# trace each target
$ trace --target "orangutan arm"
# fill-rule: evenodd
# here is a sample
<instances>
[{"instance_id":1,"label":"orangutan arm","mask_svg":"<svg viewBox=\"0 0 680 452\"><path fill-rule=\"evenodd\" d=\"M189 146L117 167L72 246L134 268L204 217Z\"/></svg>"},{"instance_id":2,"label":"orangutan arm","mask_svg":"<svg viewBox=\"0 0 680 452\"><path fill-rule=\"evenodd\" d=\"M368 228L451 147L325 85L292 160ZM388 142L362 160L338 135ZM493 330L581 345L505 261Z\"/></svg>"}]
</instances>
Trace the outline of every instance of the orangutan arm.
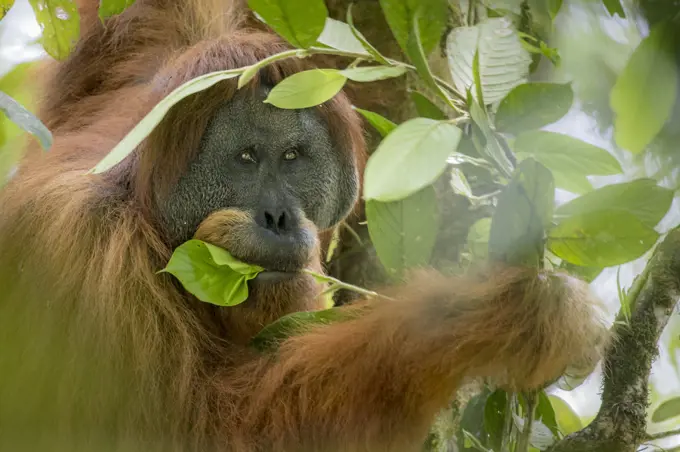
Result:
<instances>
[{"instance_id":1,"label":"orangutan arm","mask_svg":"<svg viewBox=\"0 0 680 452\"><path fill-rule=\"evenodd\" d=\"M447 278L431 273L423 274L396 292L396 300L379 300L346 308L366 310L358 319L312 329L305 334L284 340L276 354L244 367L228 379L231 390L243 381L244 401L238 408L240 420L239 436L249 438L263 450L345 450L349 451L418 450L436 413L445 406L465 376L490 376L515 389L536 388L556 378L570 365L590 364L598 359L607 333L594 314L595 303L584 289L585 285L564 275L537 274L534 270L508 270L493 277L475 281Z\"/></svg>"}]
</instances>

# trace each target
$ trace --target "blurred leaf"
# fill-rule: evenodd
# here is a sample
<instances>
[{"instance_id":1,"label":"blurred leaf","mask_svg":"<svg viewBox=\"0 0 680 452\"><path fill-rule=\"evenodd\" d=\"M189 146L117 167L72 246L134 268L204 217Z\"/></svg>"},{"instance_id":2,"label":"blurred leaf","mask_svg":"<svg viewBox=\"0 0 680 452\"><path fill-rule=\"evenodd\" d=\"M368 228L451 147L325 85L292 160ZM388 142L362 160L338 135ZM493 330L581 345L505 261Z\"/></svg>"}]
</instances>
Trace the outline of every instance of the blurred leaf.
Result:
<instances>
[{"instance_id":1,"label":"blurred leaf","mask_svg":"<svg viewBox=\"0 0 680 452\"><path fill-rule=\"evenodd\" d=\"M548 394L546 394L545 390L538 391L538 403L536 409L536 420L542 422L552 433L556 437L558 437L559 429L555 411L550 401Z\"/></svg>"},{"instance_id":2,"label":"blurred leaf","mask_svg":"<svg viewBox=\"0 0 680 452\"><path fill-rule=\"evenodd\" d=\"M449 123L423 118L416 118L407 121L400 125L384 139L368 160L365 171L364 192L364 200L393 201L398 200L410 195L430 184L440 176L446 168L448 157L454 153L462 135L461 130Z\"/></svg>"},{"instance_id":3,"label":"blurred leaf","mask_svg":"<svg viewBox=\"0 0 680 452\"><path fill-rule=\"evenodd\" d=\"M498 204L492 218L489 243L489 252L491 260L517 265L538 266L543 256L545 230L551 223L554 199L554 184L552 175L549 170L539 163L531 159L527 159L520 163L511 181L503 190L498 198Z\"/></svg>"},{"instance_id":4,"label":"blurred leaf","mask_svg":"<svg viewBox=\"0 0 680 452\"><path fill-rule=\"evenodd\" d=\"M33 69L37 63L31 62L16 65L0 79L0 91L9 95L23 106L30 111L34 111L36 98L39 93L37 87L40 81L34 76ZM8 119L6 115L0 113L0 188L7 180L7 176L12 172L22 155L30 135L15 123Z\"/></svg>"},{"instance_id":5,"label":"blurred leaf","mask_svg":"<svg viewBox=\"0 0 680 452\"><path fill-rule=\"evenodd\" d=\"M466 177L462 170L458 168L454 167L450 171L450 185L454 193L464 196L468 198L472 198L473 194Z\"/></svg>"},{"instance_id":6,"label":"blurred leaf","mask_svg":"<svg viewBox=\"0 0 680 452\"><path fill-rule=\"evenodd\" d=\"M506 15L509 13L518 17L521 13L521 0L488 0L483 3L486 5L492 10L498 13L502 13L499 15Z\"/></svg>"},{"instance_id":7,"label":"blurred leaf","mask_svg":"<svg viewBox=\"0 0 680 452\"><path fill-rule=\"evenodd\" d=\"M434 93L446 101L450 102L448 94L439 86L429 66L427 57L422 42L420 24L421 11L419 10L413 18L411 31L406 44L406 53L413 64L416 68L418 74L427 87Z\"/></svg>"},{"instance_id":8,"label":"blurred leaf","mask_svg":"<svg viewBox=\"0 0 680 452\"><path fill-rule=\"evenodd\" d=\"M496 128L499 132L517 135L522 132L543 127L559 120L567 114L573 104L573 92L570 84L563 84L536 82L534 83L523 83L514 88L502 99L496 112L495 123Z\"/></svg>"},{"instance_id":9,"label":"blurred leaf","mask_svg":"<svg viewBox=\"0 0 680 452\"><path fill-rule=\"evenodd\" d=\"M351 320L359 317L359 313L355 310L349 310L345 308L330 308L325 310L315 311L309 311L297 312L283 316L271 324L262 329L251 341L251 345L261 351L274 351L280 343L289 337L305 333L311 328L323 325L328 325L337 322Z\"/></svg>"},{"instance_id":10,"label":"blurred leaf","mask_svg":"<svg viewBox=\"0 0 680 452\"><path fill-rule=\"evenodd\" d=\"M565 436L575 432L579 431L584 427L579 417L571 407L564 400L557 396L551 394L548 396L554 410L557 422L562 433Z\"/></svg>"},{"instance_id":11,"label":"blurred leaf","mask_svg":"<svg viewBox=\"0 0 680 452\"><path fill-rule=\"evenodd\" d=\"M324 0L248 0L248 6L255 12L276 32L297 48L307 48L314 45L324 29L328 13Z\"/></svg>"},{"instance_id":12,"label":"blurred leaf","mask_svg":"<svg viewBox=\"0 0 680 452\"><path fill-rule=\"evenodd\" d=\"M554 20L558 14L562 6L563 1L561 0L548 0L548 12L552 20Z\"/></svg>"},{"instance_id":13,"label":"blurred leaf","mask_svg":"<svg viewBox=\"0 0 680 452\"><path fill-rule=\"evenodd\" d=\"M555 443L555 437L552 431L545 425L539 421L533 421L532 426L530 440L530 444L539 450L542 451L547 449Z\"/></svg>"},{"instance_id":14,"label":"blurred leaf","mask_svg":"<svg viewBox=\"0 0 680 452\"><path fill-rule=\"evenodd\" d=\"M52 134L42 122L34 115L11 97L3 92L0 92L0 110L13 122L23 129L36 137L39 141L42 147L46 150L50 148L52 144Z\"/></svg>"},{"instance_id":15,"label":"blurred leaf","mask_svg":"<svg viewBox=\"0 0 680 452\"><path fill-rule=\"evenodd\" d=\"M199 240L189 240L175 249L167 265L160 273L167 272L176 277L182 284L185 289L202 301L220 306L233 306L244 302L248 296L247 281L251 280L264 270L262 267L247 264L240 261L223 249Z\"/></svg>"},{"instance_id":16,"label":"blurred leaf","mask_svg":"<svg viewBox=\"0 0 680 452\"><path fill-rule=\"evenodd\" d=\"M560 268L564 270L570 274L579 278L588 283L592 282L596 277L600 275L603 270L603 267L587 267L575 265L571 263L566 261L562 261Z\"/></svg>"},{"instance_id":17,"label":"blurred leaf","mask_svg":"<svg viewBox=\"0 0 680 452\"><path fill-rule=\"evenodd\" d=\"M101 20L103 20L107 18L121 13L135 2L135 0L99 0L99 5L98 14Z\"/></svg>"},{"instance_id":18,"label":"blurred leaf","mask_svg":"<svg viewBox=\"0 0 680 452\"><path fill-rule=\"evenodd\" d=\"M172 107L185 98L191 95L205 90L222 81L236 77L242 73L244 69L235 69L208 73L193 79L181 85L173 91L156 105L90 172L96 174L105 172L125 159L157 126Z\"/></svg>"},{"instance_id":19,"label":"blurred leaf","mask_svg":"<svg viewBox=\"0 0 680 452\"><path fill-rule=\"evenodd\" d=\"M467 436L469 436L476 439L478 444L483 447L483 443L485 443L488 436L484 427L484 422L486 406L488 398L492 393L485 385L479 394L472 397L463 410L460 421L460 428L457 437L457 443L460 450L463 451L470 450L472 443Z\"/></svg>"},{"instance_id":20,"label":"blurred leaf","mask_svg":"<svg viewBox=\"0 0 680 452\"><path fill-rule=\"evenodd\" d=\"M341 70L340 73L347 78L353 81L360 82L369 82L386 79L398 77L404 74L408 70L402 66L365 66L363 67L358 67Z\"/></svg>"},{"instance_id":21,"label":"blurred leaf","mask_svg":"<svg viewBox=\"0 0 680 452\"><path fill-rule=\"evenodd\" d=\"M283 109L300 109L312 107L323 103L329 100L341 91L347 79L338 71L334 69L314 69L296 73L286 78L276 85L270 92L265 102Z\"/></svg>"},{"instance_id":22,"label":"blurred leaf","mask_svg":"<svg viewBox=\"0 0 680 452\"><path fill-rule=\"evenodd\" d=\"M0 20L4 17L14 4L14 0L0 0Z\"/></svg>"},{"instance_id":23,"label":"blurred leaf","mask_svg":"<svg viewBox=\"0 0 680 452\"><path fill-rule=\"evenodd\" d=\"M471 448L480 452L493 452L493 451L484 447L482 443L471 433L466 430L462 430L465 440L464 444L466 449Z\"/></svg>"},{"instance_id":24,"label":"blurred leaf","mask_svg":"<svg viewBox=\"0 0 680 452\"><path fill-rule=\"evenodd\" d=\"M473 142L480 155L484 157L491 162L495 162L498 168L508 175L512 173L513 169L513 165L506 154L499 141L497 136L492 129L487 114L484 109L477 104L472 98L470 93L468 97L468 102L471 118L480 130L485 140L484 144L480 143L473 133Z\"/></svg>"},{"instance_id":25,"label":"blurred leaf","mask_svg":"<svg viewBox=\"0 0 680 452\"><path fill-rule=\"evenodd\" d=\"M592 186L585 176L590 175L610 175L622 173L622 169L617 159L604 149L563 134L546 131L531 131L520 134L512 146L520 159L531 157L540 162L552 171L557 186L576 193L581 193L592 190Z\"/></svg>"},{"instance_id":26,"label":"blurred leaf","mask_svg":"<svg viewBox=\"0 0 680 452\"><path fill-rule=\"evenodd\" d=\"M626 17L620 0L603 0L603 4L611 16L618 15L622 18Z\"/></svg>"},{"instance_id":27,"label":"blurred leaf","mask_svg":"<svg viewBox=\"0 0 680 452\"><path fill-rule=\"evenodd\" d=\"M653 422L658 423L663 422L672 418L680 416L680 397L674 397L665 401L658 406L654 411L651 418Z\"/></svg>"},{"instance_id":28,"label":"blurred leaf","mask_svg":"<svg viewBox=\"0 0 680 452\"><path fill-rule=\"evenodd\" d=\"M436 194L431 185L399 201L383 202L369 199L366 203L366 213L369 235L378 255L379 259L390 275L400 277L404 270L429 264L430 259L437 235L439 224L439 215Z\"/></svg>"},{"instance_id":29,"label":"blurred leaf","mask_svg":"<svg viewBox=\"0 0 680 452\"><path fill-rule=\"evenodd\" d=\"M596 267L606 267L624 264L640 257L654 245L659 235L653 228L644 224L635 216L628 212L620 210L598 210L578 215L570 216L563 220L549 232L548 248L557 256L576 265Z\"/></svg>"},{"instance_id":30,"label":"blurred leaf","mask_svg":"<svg viewBox=\"0 0 680 452\"><path fill-rule=\"evenodd\" d=\"M376 113L366 110L355 107L353 108L358 112L379 132L382 137L386 137L389 133L397 127L395 123L384 117Z\"/></svg>"},{"instance_id":31,"label":"blurred leaf","mask_svg":"<svg viewBox=\"0 0 680 452\"><path fill-rule=\"evenodd\" d=\"M651 228L655 227L668 211L673 200L673 191L659 186L654 179L638 179L630 182L608 185L579 197L556 208L556 216L566 216L597 212L602 210L619 211L631 214L645 225Z\"/></svg>"},{"instance_id":32,"label":"blurred leaf","mask_svg":"<svg viewBox=\"0 0 680 452\"><path fill-rule=\"evenodd\" d=\"M80 36L80 19L76 4L74 0L29 0L41 29L42 33L41 42L46 52L51 56L57 60L63 60L70 54L74 47Z\"/></svg>"},{"instance_id":33,"label":"blurred leaf","mask_svg":"<svg viewBox=\"0 0 680 452\"><path fill-rule=\"evenodd\" d=\"M433 51L441 39L448 21L449 13L447 0L379 0L385 18L395 38L403 50L408 54L408 42L414 18L419 12L418 26L423 49L426 55Z\"/></svg>"},{"instance_id":34,"label":"blurred leaf","mask_svg":"<svg viewBox=\"0 0 680 452\"><path fill-rule=\"evenodd\" d=\"M614 128L617 145L634 153L642 152L660 131L669 118L676 98L678 79L678 69L673 56L673 25L660 24L652 28L648 37L644 38L631 56L626 66L620 74L611 92L610 105L615 114Z\"/></svg>"},{"instance_id":35,"label":"blurred leaf","mask_svg":"<svg viewBox=\"0 0 680 452\"><path fill-rule=\"evenodd\" d=\"M467 237L467 246L474 257L480 261L486 259L488 255L488 248L491 225L491 218L482 218L474 223L469 229Z\"/></svg>"},{"instance_id":36,"label":"blurred leaf","mask_svg":"<svg viewBox=\"0 0 680 452\"><path fill-rule=\"evenodd\" d=\"M388 65L390 64L386 58L373 46L368 41L363 35L354 25L351 11L353 4L350 4L347 9L347 22L353 35L362 45L365 50L378 62L382 64Z\"/></svg>"},{"instance_id":37,"label":"blurred leaf","mask_svg":"<svg viewBox=\"0 0 680 452\"><path fill-rule=\"evenodd\" d=\"M436 120L443 120L448 119L444 112L428 98L424 95L416 91L410 92L411 98L415 105L417 111L420 116Z\"/></svg>"},{"instance_id":38,"label":"blurred leaf","mask_svg":"<svg viewBox=\"0 0 680 452\"><path fill-rule=\"evenodd\" d=\"M488 440L486 444L491 450L501 450L501 446L503 435L503 429L505 416L512 414L505 412L507 397L507 393L499 388L489 396L486 403L484 411L484 429L488 436Z\"/></svg>"},{"instance_id":39,"label":"blurred leaf","mask_svg":"<svg viewBox=\"0 0 680 452\"><path fill-rule=\"evenodd\" d=\"M338 50L346 51L356 53L369 55L363 44L354 34L350 26L346 23L327 17L324 28L318 39L320 43Z\"/></svg>"},{"instance_id":40,"label":"blurred leaf","mask_svg":"<svg viewBox=\"0 0 680 452\"><path fill-rule=\"evenodd\" d=\"M479 55L479 72L481 79L483 96L485 103L492 104L502 99L516 86L526 81L528 75L531 58L529 54L524 48L510 20L506 18L490 18L472 27L458 27L453 29L447 38L447 52L450 71L456 87L463 93L474 86L473 66L476 51Z\"/></svg>"}]
</instances>

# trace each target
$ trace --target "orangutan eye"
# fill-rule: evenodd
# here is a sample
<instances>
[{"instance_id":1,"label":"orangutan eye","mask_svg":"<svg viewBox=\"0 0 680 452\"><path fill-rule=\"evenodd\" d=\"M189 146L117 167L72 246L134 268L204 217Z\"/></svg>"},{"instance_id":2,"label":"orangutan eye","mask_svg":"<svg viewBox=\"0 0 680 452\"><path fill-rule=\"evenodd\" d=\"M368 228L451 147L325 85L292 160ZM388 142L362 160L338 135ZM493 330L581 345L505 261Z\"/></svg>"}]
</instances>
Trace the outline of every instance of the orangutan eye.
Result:
<instances>
[{"instance_id":1,"label":"orangutan eye","mask_svg":"<svg viewBox=\"0 0 680 452\"><path fill-rule=\"evenodd\" d=\"M250 150L245 150L247 151L242 151L239 157L240 160L245 163L256 163L256 159L254 153Z\"/></svg>"},{"instance_id":2,"label":"orangutan eye","mask_svg":"<svg viewBox=\"0 0 680 452\"><path fill-rule=\"evenodd\" d=\"M284 160L290 161L295 160L298 156L298 152L295 150L287 150L283 155Z\"/></svg>"}]
</instances>

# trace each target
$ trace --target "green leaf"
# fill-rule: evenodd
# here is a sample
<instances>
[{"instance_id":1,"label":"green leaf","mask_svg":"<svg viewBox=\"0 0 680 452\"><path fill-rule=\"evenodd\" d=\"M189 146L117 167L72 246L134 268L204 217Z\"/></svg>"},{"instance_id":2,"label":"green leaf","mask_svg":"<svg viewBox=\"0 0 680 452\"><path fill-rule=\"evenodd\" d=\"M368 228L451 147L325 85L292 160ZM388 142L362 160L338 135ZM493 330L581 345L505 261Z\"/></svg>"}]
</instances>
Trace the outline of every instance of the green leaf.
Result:
<instances>
[{"instance_id":1,"label":"green leaf","mask_svg":"<svg viewBox=\"0 0 680 452\"><path fill-rule=\"evenodd\" d=\"M251 341L251 345L261 351L272 351L276 349L281 342L290 337L302 334L308 331L312 328L322 325L327 325L338 322L351 320L359 317L359 313L355 310L350 310L343 308L332 308L324 310L296 312L282 317L268 325L257 334Z\"/></svg>"},{"instance_id":2,"label":"green leaf","mask_svg":"<svg viewBox=\"0 0 680 452\"><path fill-rule=\"evenodd\" d=\"M0 0L0 20L4 17L14 4L14 0Z\"/></svg>"},{"instance_id":3,"label":"green leaf","mask_svg":"<svg viewBox=\"0 0 680 452\"><path fill-rule=\"evenodd\" d=\"M563 1L564 0L548 0L548 12L552 20L556 20L555 19L561 9Z\"/></svg>"},{"instance_id":4,"label":"green leaf","mask_svg":"<svg viewBox=\"0 0 680 452\"><path fill-rule=\"evenodd\" d=\"M555 412L548 395L544 390L538 391L538 403L536 409L536 420L542 422L552 433L556 437L559 435L559 428Z\"/></svg>"},{"instance_id":5,"label":"green leaf","mask_svg":"<svg viewBox=\"0 0 680 452\"><path fill-rule=\"evenodd\" d=\"M462 136L461 130L449 123L423 118L416 118L407 121L400 125L383 140L369 159L365 171L364 196L365 200L392 201L401 199L429 185L441 175L447 166L447 159L455 151Z\"/></svg>"},{"instance_id":6,"label":"green leaf","mask_svg":"<svg viewBox=\"0 0 680 452\"><path fill-rule=\"evenodd\" d=\"M76 4L74 0L29 0L41 29L42 33L41 42L45 50L49 55L57 60L64 60L71 52L80 36L80 19Z\"/></svg>"},{"instance_id":7,"label":"green leaf","mask_svg":"<svg viewBox=\"0 0 680 452\"><path fill-rule=\"evenodd\" d=\"M324 28L321 34L318 38L318 42L325 45L338 50L362 54L369 56L369 52L365 49L364 45L355 35L350 26L346 23L327 17Z\"/></svg>"},{"instance_id":8,"label":"green leaf","mask_svg":"<svg viewBox=\"0 0 680 452\"><path fill-rule=\"evenodd\" d=\"M418 22L420 33L420 37L425 54L432 52L439 42L445 30L448 18L448 2L444 0L379 0L383 13L394 36L403 50L408 54L407 45L412 28L414 18L420 9L420 15Z\"/></svg>"},{"instance_id":9,"label":"green leaf","mask_svg":"<svg viewBox=\"0 0 680 452\"><path fill-rule=\"evenodd\" d=\"M450 170L450 185L453 192L460 195L470 198L474 197L472 190L466 177L462 170L458 168L454 167Z\"/></svg>"},{"instance_id":10,"label":"green leaf","mask_svg":"<svg viewBox=\"0 0 680 452\"><path fill-rule=\"evenodd\" d=\"M38 61L15 65L10 71L0 78L0 90L11 97L29 111L36 109L36 101L40 94L38 87L40 83L33 75L36 66L42 63ZM19 160L23 154L30 136L19 126L12 121L4 114L0 114L0 188L8 181L7 177L17 166Z\"/></svg>"},{"instance_id":11,"label":"green leaf","mask_svg":"<svg viewBox=\"0 0 680 452\"><path fill-rule=\"evenodd\" d=\"M234 69L205 74L183 84L174 90L157 104L95 167L90 172L97 174L105 172L125 159L157 126L172 107L185 98L191 95L205 90L222 81L236 77L242 73L244 69Z\"/></svg>"},{"instance_id":12,"label":"green leaf","mask_svg":"<svg viewBox=\"0 0 680 452\"><path fill-rule=\"evenodd\" d=\"M559 397L552 394L548 396L555 412L555 416L561 432L565 436L579 431L584 427L580 418L570 406L569 404Z\"/></svg>"},{"instance_id":13,"label":"green leaf","mask_svg":"<svg viewBox=\"0 0 680 452\"><path fill-rule=\"evenodd\" d=\"M484 429L484 418L487 401L491 393L486 385L481 388L481 392L472 397L468 403L464 407L460 420L460 424L457 436L457 443L460 451L467 451L471 447L469 437L474 438L483 449L482 441L486 442L487 434Z\"/></svg>"},{"instance_id":14,"label":"green leaf","mask_svg":"<svg viewBox=\"0 0 680 452\"><path fill-rule=\"evenodd\" d=\"M680 397L674 397L665 401L658 406L654 411L652 415L652 422L659 423L680 416Z\"/></svg>"},{"instance_id":15,"label":"green leaf","mask_svg":"<svg viewBox=\"0 0 680 452\"><path fill-rule=\"evenodd\" d=\"M353 4L350 4L347 9L347 22L353 35L362 45L365 50L379 63L386 65L390 64L386 58L373 46L370 43L363 35L354 25L351 11Z\"/></svg>"},{"instance_id":16,"label":"green leaf","mask_svg":"<svg viewBox=\"0 0 680 452\"><path fill-rule=\"evenodd\" d=\"M584 195L562 205L556 209L556 215L560 217L590 213L606 210L615 211L621 211L632 215L645 225L651 228L655 227L667 213L670 208L674 195L673 191L657 185L656 180L644 178L624 183L608 185Z\"/></svg>"},{"instance_id":17,"label":"green leaf","mask_svg":"<svg viewBox=\"0 0 680 452\"><path fill-rule=\"evenodd\" d=\"M539 163L530 158L520 163L511 181L503 190L498 198L498 204L492 218L489 242L489 252L491 260L517 265L538 266L542 260L543 254L545 229L549 226L552 219L554 199L554 184L552 175L549 170Z\"/></svg>"},{"instance_id":18,"label":"green leaf","mask_svg":"<svg viewBox=\"0 0 680 452\"><path fill-rule=\"evenodd\" d=\"M468 102L471 118L482 133L486 142L483 145L473 134L473 142L479 153L491 162L495 162L498 168L502 169L505 174L510 175L513 169L513 165L506 154L499 141L499 137L494 132L491 127L486 111L472 99L471 93L468 93Z\"/></svg>"},{"instance_id":19,"label":"green leaf","mask_svg":"<svg viewBox=\"0 0 680 452\"><path fill-rule=\"evenodd\" d=\"M622 169L617 159L604 149L563 134L545 131L531 131L520 134L514 142L513 147L519 159L531 157L540 162L552 171L557 186L575 193L583 193L591 190L592 186L586 177L588 175L607 175L620 174Z\"/></svg>"},{"instance_id":20,"label":"green leaf","mask_svg":"<svg viewBox=\"0 0 680 452\"><path fill-rule=\"evenodd\" d=\"M283 109L300 109L312 107L323 103L329 100L341 91L347 79L340 71L332 69L314 69L296 73L286 78L275 86L270 92L265 102Z\"/></svg>"},{"instance_id":21,"label":"green leaf","mask_svg":"<svg viewBox=\"0 0 680 452\"><path fill-rule=\"evenodd\" d=\"M571 263L566 261L561 261L560 268L564 270L571 275L575 276L584 281L588 283L592 282L596 277L600 275L603 270L603 267L586 267L575 265Z\"/></svg>"},{"instance_id":22,"label":"green leaf","mask_svg":"<svg viewBox=\"0 0 680 452\"><path fill-rule=\"evenodd\" d=\"M431 100L421 93L413 90L410 94L411 98L415 105L417 111L420 116L436 120L446 120L447 118L446 114L435 104Z\"/></svg>"},{"instance_id":23,"label":"green leaf","mask_svg":"<svg viewBox=\"0 0 680 452\"><path fill-rule=\"evenodd\" d=\"M390 202L383 202L372 200L366 201L366 215L369 234L380 261L390 274L396 276L401 276L404 270L428 264L430 259L437 235L439 224L439 216L436 195L432 186L425 188L402 200Z\"/></svg>"},{"instance_id":24,"label":"green leaf","mask_svg":"<svg viewBox=\"0 0 680 452\"><path fill-rule=\"evenodd\" d=\"M569 217L560 222L556 227L550 230L548 244L550 251L562 259L580 266L606 267L624 264L640 257L654 245L659 235L653 228L644 224L633 214L619 210L599 210Z\"/></svg>"},{"instance_id":25,"label":"green leaf","mask_svg":"<svg viewBox=\"0 0 680 452\"><path fill-rule=\"evenodd\" d=\"M189 240L175 249L166 267L160 271L170 273L180 281L185 289L202 301L220 306L233 306L244 302L248 296L247 281L251 280L264 270L262 267L246 264L233 257L226 250L198 240Z\"/></svg>"},{"instance_id":26,"label":"green leaf","mask_svg":"<svg viewBox=\"0 0 680 452\"><path fill-rule=\"evenodd\" d=\"M363 67L350 68L339 72L348 79L357 82L369 82L386 79L398 77L406 73L407 69L402 66L367 66Z\"/></svg>"},{"instance_id":27,"label":"green leaf","mask_svg":"<svg viewBox=\"0 0 680 452\"><path fill-rule=\"evenodd\" d=\"M328 11L323 0L248 0L248 6L255 12L276 32L297 48L307 48L314 45L324 29L328 15Z\"/></svg>"},{"instance_id":28,"label":"green leaf","mask_svg":"<svg viewBox=\"0 0 680 452\"><path fill-rule=\"evenodd\" d=\"M99 5L98 14L101 20L103 20L107 18L121 13L135 2L135 0L100 0Z\"/></svg>"},{"instance_id":29,"label":"green leaf","mask_svg":"<svg viewBox=\"0 0 680 452\"><path fill-rule=\"evenodd\" d=\"M482 92L485 103L491 104L500 100L517 85L525 82L528 75L531 62L530 54L523 46L510 20L506 18L490 18L472 27L455 27L447 37L447 53L450 71L455 85L459 91L464 93L471 89L475 93L473 65L476 51L479 55L478 60L479 73L482 83Z\"/></svg>"},{"instance_id":30,"label":"green leaf","mask_svg":"<svg viewBox=\"0 0 680 452\"><path fill-rule=\"evenodd\" d=\"M618 15L622 18L625 18L626 16L621 3L620 0L603 0L603 4L611 16Z\"/></svg>"},{"instance_id":31,"label":"green leaf","mask_svg":"<svg viewBox=\"0 0 680 452\"><path fill-rule=\"evenodd\" d=\"M238 79L237 88L240 89L254 78L262 68L276 61L293 57L303 58L309 56L309 53L305 50L298 49L296 50L287 50L267 57L249 66L244 67L242 72Z\"/></svg>"},{"instance_id":32,"label":"green leaf","mask_svg":"<svg viewBox=\"0 0 680 452\"><path fill-rule=\"evenodd\" d=\"M642 152L659 132L670 117L676 99L678 80L678 69L674 59L673 46L673 26L662 23L653 27L648 37L643 39L631 56L626 66L620 74L611 92L610 99L611 108L615 114L614 135L617 145L634 153Z\"/></svg>"},{"instance_id":33,"label":"green leaf","mask_svg":"<svg viewBox=\"0 0 680 452\"><path fill-rule=\"evenodd\" d=\"M422 42L421 38L420 21L421 13L419 10L412 20L412 29L406 44L406 52L412 62L416 68L418 74L426 85L441 98L450 103L448 95L439 85L429 67L427 57Z\"/></svg>"},{"instance_id":34,"label":"green leaf","mask_svg":"<svg viewBox=\"0 0 680 452\"><path fill-rule=\"evenodd\" d=\"M517 135L524 131L540 128L557 121L567 114L573 103L573 92L570 84L562 84L538 82L521 84L512 89L503 99L500 103L496 113L495 121L496 131Z\"/></svg>"},{"instance_id":35,"label":"green leaf","mask_svg":"<svg viewBox=\"0 0 680 452\"><path fill-rule=\"evenodd\" d=\"M491 450L501 450L501 444L502 442L505 416L512 413L506 413L506 407L507 393L499 388L489 396L486 403L484 411L484 429L488 436L487 444Z\"/></svg>"},{"instance_id":36,"label":"green leaf","mask_svg":"<svg viewBox=\"0 0 680 452\"><path fill-rule=\"evenodd\" d=\"M11 97L3 92L0 92L0 110L13 122L27 132L35 136L39 141L42 147L46 150L50 148L52 144L52 134L42 122L34 115Z\"/></svg>"},{"instance_id":37,"label":"green leaf","mask_svg":"<svg viewBox=\"0 0 680 452\"><path fill-rule=\"evenodd\" d=\"M354 110L358 112L379 132L382 137L385 137L395 129L397 128L397 124L382 116L374 112L354 107Z\"/></svg>"}]
</instances>

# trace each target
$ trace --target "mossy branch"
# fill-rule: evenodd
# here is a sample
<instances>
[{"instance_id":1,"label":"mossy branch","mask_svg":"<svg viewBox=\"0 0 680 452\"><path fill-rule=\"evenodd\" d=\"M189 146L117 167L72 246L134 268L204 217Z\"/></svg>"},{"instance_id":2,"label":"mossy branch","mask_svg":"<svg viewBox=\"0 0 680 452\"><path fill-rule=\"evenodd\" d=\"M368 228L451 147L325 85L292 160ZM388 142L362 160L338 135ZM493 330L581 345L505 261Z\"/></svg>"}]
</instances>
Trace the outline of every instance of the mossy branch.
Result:
<instances>
[{"instance_id":1,"label":"mossy branch","mask_svg":"<svg viewBox=\"0 0 680 452\"><path fill-rule=\"evenodd\" d=\"M641 444L649 438L646 432L646 413L648 406L648 381L653 361L658 353L658 340L667 323L680 295L680 228L671 231L657 247L644 271L635 282L635 289L629 292L627 301L632 313L629 322L616 322L613 328L615 338L605 358L604 365L604 379L601 409L595 419L584 429L566 437L551 448L548 452L635 452Z\"/></svg>"}]
</instances>

